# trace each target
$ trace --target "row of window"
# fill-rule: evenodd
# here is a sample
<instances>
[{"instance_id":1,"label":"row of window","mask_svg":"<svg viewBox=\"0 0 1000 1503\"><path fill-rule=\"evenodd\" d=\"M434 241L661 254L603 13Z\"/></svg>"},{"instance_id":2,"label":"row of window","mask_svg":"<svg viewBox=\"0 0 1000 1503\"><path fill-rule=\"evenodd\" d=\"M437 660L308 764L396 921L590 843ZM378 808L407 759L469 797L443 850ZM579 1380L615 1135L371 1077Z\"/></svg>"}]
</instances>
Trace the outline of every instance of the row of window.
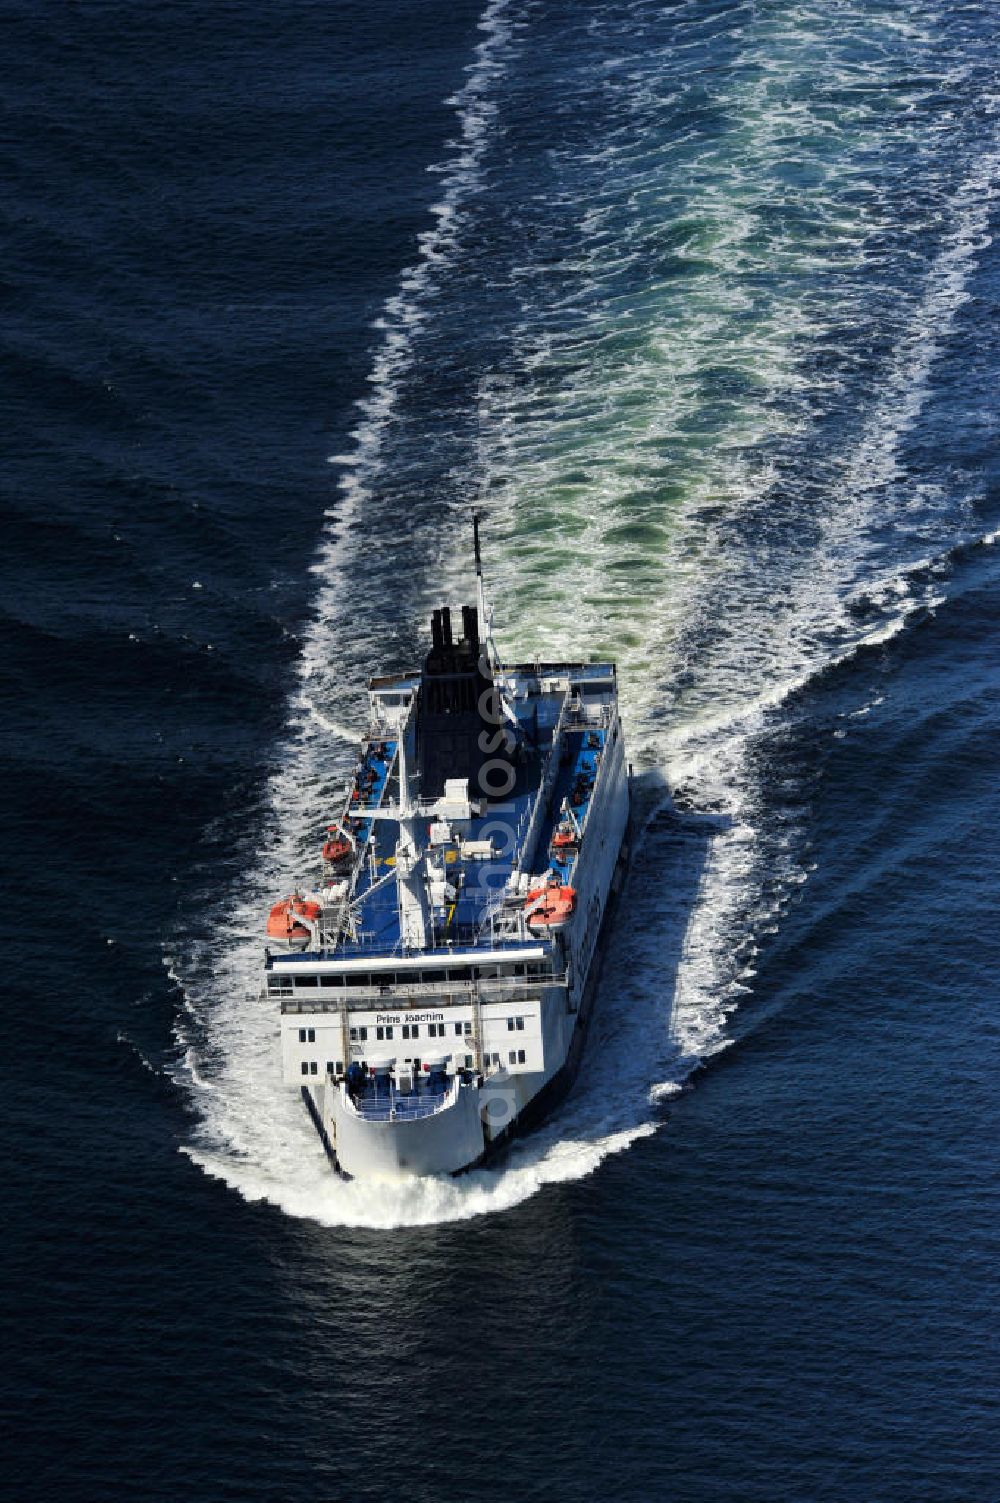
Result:
<instances>
[{"instance_id":1,"label":"row of window","mask_svg":"<svg viewBox=\"0 0 1000 1503\"><path fill-rule=\"evenodd\" d=\"M363 1042L368 1040L368 1026L361 1025L350 1027L350 1038L352 1042ZM446 1026L443 1022L426 1024L428 1038L444 1038L446 1034ZM401 1035L403 1039L419 1039L421 1035L419 1024L402 1024ZM378 1040L392 1040L394 1036L394 1025L378 1025L375 1030L375 1035ZM470 1035L472 1026L470 1020L453 1024L454 1036ZM299 1029L300 1041L307 1031L310 1035L310 1042L314 1037L314 1031Z\"/></svg>"},{"instance_id":2,"label":"row of window","mask_svg":"<svg viewBox=\"0 0 1000 1503\"><path fill-rule=\"evenodd\" d=\"M401 1028L402 1039L417 1039L420 1035L420 1024L403 1024ZM375 1031L377 1040L392 1040L394 1036L394 1026L390 1025L378 1025ZM367 1026L350 1028L350 1039L355 1042L367 1041L368 1035ZM299 1028L298 1033L300 1043L314 1043L316 1037L315 1028ZM429 1023L427 1027L429 1037L445 1037L445 1025L441 1023ZM524 1031L524 1017L508 1017L507 1027L509 1031ZM509 1063L525 1063L525 1050L509 1050ZM455 1035L471 1035L471 1021L454 1024ZM316 1062L302 1062L302 1075L317 1074ZM484 1056L486 1063L500 1064L500 1053ZM327 1061L327 1071L333 1070L333 1063ZM337 1073L342 1071L342 1062L337 1062Z\"/></svg>"},{"instance_id":3,"label":"row of window","mask_svg":"<svg viewBox=\"0 0 1000 1503\"><path fill-rule=\"evenodd\" d=\"M269 986L276 989L293 984L295 988L338 987L344 986L386 990L396 985L403 986L417 984L436 985L448 982L467 984L475 980L494 980L499 977L529 979L540 978L548 973L549 968L545 963L533 962L438 968L422 971L365 973L361 972L284 976L279 968L269 976Z\"/></svg>"},{"instance_id":4,"label":"row of window","mask_svg":"<svg viewBox=\"0 0 1000 1503\"><path fill-rule=\"evenodd\" d=\"M344 1073L344 1062L339 1061L326 1061L325 1069L328 1076L342 1077ZM302 1061L300 1074L304 1077L318 1077L318 1063L314 1061ZM526 1060L525 1050L509 1051L508 1057L510 1065L524 1064ZM484 1054L484 1063L487 1067L490 1063L500 1066L500 1053ZM473 1056L465 1055L464 1060L466 1068L471 1068L473 1064ZM408 1057L405 1062L414 1065L419 1069L421 1064L421 1060L412 1060ZM366 1062L361 1060L362 1068L367 1068Z\"/></svg>"}]
</instances>

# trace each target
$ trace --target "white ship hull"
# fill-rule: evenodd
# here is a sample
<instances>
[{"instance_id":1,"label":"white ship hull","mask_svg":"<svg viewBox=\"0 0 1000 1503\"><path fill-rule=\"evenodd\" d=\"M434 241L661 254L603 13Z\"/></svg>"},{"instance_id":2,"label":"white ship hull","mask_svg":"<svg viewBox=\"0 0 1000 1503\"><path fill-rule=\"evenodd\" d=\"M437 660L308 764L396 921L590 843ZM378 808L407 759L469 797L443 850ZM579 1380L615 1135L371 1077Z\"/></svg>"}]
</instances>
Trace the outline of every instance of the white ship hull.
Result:
<instances>
[{"instance_id":1,"label":"white ship hull","mask_svg":"<svg viewBox=\"0 0 1000 1503\"><path fill-rule=\"evenodd\" d=\"M454 1080L442 1107L418 1118L361 1115L351 1103L345 1085L331 1080L303 1090L303 1096L336 1169L346 1177L396 1179L411 1176L454 1175L489 1162L512 1137L537 1125L565 1094L576 1076L600 972L602 942L623 876L628 847L629 794L623 758L618 766L610 769L598 812L600 835L576 873L580 911L590 916L588 925L577 924L570 939L571 986L542 989L538 1004L544 1069L526 1072L499 1071L491 1076Z\"/></svg>"}]
</instances>

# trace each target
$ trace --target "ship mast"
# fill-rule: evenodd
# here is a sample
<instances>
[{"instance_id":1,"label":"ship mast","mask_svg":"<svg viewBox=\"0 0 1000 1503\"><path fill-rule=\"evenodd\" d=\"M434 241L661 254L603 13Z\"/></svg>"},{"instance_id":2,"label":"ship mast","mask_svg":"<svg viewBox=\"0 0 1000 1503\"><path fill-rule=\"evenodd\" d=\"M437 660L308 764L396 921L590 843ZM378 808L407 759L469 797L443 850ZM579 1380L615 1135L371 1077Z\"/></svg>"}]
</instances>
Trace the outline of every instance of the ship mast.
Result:
<instances>
[{"instance_id":1,"label":"ship mast","mask_svg":"<svg viewBox=\"0 0 1000 1503\"><path fill-rule=\"evenodd\" d=\"M485 644L489 670L489 676L493 678L500 695L500 703L506 718L516 730L518 723L509 698L511 690L509 678L506 674L494 639L492 607L487 602L482 564L480 537L480 527L481 512L473 512L474 548L478 618L481 624L481 638Z\"/></svg>"},{"instance_id":2,"label":"ship mast","mask_svg":"<svg viewBox=\"0 0 1000 1503\"><path fill-rule=\"evenodd\" d=\"M500 667L499 655L493 637L493 629L492 612L487 603L482 565L480 537L480 512L473 512L475 570L476 574L477 601L478 617L481 624L481 636L486 648L491 672Z\"/></svg>"}]
</instances>

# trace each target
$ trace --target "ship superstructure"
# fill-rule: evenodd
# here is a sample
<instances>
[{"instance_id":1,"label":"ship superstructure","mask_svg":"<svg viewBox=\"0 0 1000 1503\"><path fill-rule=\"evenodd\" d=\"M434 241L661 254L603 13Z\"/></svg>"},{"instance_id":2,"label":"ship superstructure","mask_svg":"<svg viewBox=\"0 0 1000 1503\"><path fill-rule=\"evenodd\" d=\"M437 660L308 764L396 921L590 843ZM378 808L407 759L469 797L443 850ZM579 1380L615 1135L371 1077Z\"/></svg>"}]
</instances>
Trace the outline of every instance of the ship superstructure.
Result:
<instances>
[{"instance_id":1,"label":"ship superstructure","mask_svg":"<svg viewBox=\"0 0 1000 1503\"><path fill-rule=\"evenodd\" d=\"M575 1073L593 994L599 934L621 874L629 812L629 791L613 663L502 665L493 645L482 589L477 535L478 604L462 607L460 629L447 607L433 614L431 648L420 673L380 678L370 683L370 724L340 816L325 832L320 883L275 905L267 923L266 992L280 1007L284 1080L299 1087L335 1165L349 1177L456 1173L486 1160L510 1135L537 1120Z\"/></svg>"}]
</instances>

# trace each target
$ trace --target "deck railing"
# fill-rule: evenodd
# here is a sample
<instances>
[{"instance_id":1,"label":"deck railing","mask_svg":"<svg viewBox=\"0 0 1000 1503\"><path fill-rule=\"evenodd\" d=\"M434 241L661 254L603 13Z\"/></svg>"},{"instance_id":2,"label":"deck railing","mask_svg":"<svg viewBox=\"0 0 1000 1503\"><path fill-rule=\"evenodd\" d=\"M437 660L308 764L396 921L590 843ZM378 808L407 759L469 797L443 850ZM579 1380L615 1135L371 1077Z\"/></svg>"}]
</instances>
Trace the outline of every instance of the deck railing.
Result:
<instances>
[{"instance_id":1,"label":"deck railing","mask_svg":"<svg viewBox=\"0 0 1000 1503\"><path fill-rule=\"evenodd\" d=\"M568 974L564 971L552 971L529 977L488 978L482 981L465 983L441 982L377 988L358 987L329 989L268 989L267 997L281 1000L281 1012L289 1014L337 1012L341 1010L372 1011L372 1003L383 1004L386 1008L401 1009L431 1003L443 1007L466 1004L476 1000L484 1004L522 998L529 992L536 992L545 987L568 987Z\"/></svg>"},{"instance_id":2,"label":"deck railing","mask_svg":"<svg viewBox=\"0 0 1000 1503\"><path fill-rule=\"evenodd\" d=\"M434 1115L445 1108L454 1092L454 1087L432 1093L404 1094L398 1093L393 1085L387 1092L347 1099L357 1115L367 1121L409 1121L422 1119Z\"/></svg>"}]
</instances>

